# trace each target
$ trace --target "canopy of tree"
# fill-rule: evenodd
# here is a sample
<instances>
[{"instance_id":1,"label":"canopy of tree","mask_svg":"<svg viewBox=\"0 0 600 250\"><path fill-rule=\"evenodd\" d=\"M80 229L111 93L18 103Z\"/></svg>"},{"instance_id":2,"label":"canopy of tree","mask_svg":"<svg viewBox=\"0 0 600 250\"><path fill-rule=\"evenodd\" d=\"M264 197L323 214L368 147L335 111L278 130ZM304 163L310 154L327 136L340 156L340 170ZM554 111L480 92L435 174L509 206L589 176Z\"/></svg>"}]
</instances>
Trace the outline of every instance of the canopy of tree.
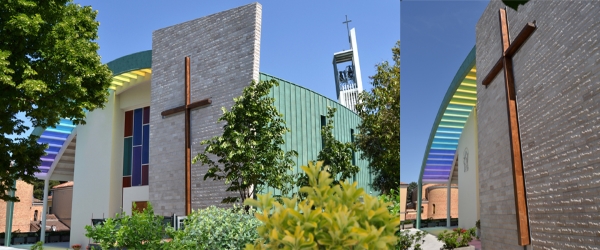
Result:
<instances>
[{"instance_id":1,"label":"canopy of tree","mask_svg":"<svg viewBox=\"0 0 600 250\"><path fill-rule=\"evenodd\" d=\"M35 180L34 174L39 171L40 159L47 145L37 143L37 136L23 135L29 128L23 119L19 119L17 115L22 114L36 127L44 128L56 125L61 118L70 118L76 124L84 123L85 113L103 106L107 98L112 73L107 66L102 64L97 51L100 46L95 42L99 23L95 20L97 12L90 7L82 7L67 0L43 1L16 0L0 2L0 180L0 200L19 200L6 195L6 191L12 189L14 180L21 179L29 183ZM16 140L8 138L9 135L18 135Z\"/></svg>"}]
</instances>

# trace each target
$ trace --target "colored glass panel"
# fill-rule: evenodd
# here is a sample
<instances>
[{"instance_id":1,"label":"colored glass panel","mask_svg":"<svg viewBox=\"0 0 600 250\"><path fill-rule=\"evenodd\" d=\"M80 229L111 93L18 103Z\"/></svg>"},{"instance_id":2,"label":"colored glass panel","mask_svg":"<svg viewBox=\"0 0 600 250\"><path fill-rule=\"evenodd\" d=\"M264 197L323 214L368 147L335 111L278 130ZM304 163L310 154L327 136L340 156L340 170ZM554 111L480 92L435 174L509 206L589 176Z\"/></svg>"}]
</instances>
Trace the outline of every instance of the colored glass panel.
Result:
<instances>
[{"instance_id":1,"label":"colored glass panel","mask_svg":"<svg viewBox=\"0 0 600 250\"><path fill-rule=\"evenodd\" d=\"M142 174L142 178L141 185L148 185L149 171L149 166L147 165L142 165L142 169L141 170Z\"/></svg>"},{"instance_id":2,"label":"colored glass panel","mask_svg":"<svg viewBox=\"0 0 600 250\"><path fill-rule=\"evenodd\" d=\"M144 125L143 128L143 134L142 153L142 164L148 164L149 162L149 125Z\"/></svg>"},{"instance_id":3,"label":"colored glass panel","mask_svg":"<svg viewBox=\"0 0 600 250\"><path fill-rule=\"evenodd\" d=\"M132 186L140 186L141 182L141 155L142 147L140 146L134 146L133 148L132 173Z\"/></svg>"},{"instance_id":4,"label":"colored glass panel","mask_svg":"<svg viewBox=\"0 0 600 250\"><path fill-rule=\"evenodd\" d=\"M149 124L150 111L150 107L147 107L143 108L143 124Z\"/></svg>"},{"instance_id":5,"label":"colored glass panel","mask_svg":"<svg viewBox=\"0 0 600 250\"><path fill-rule=\"evenodd\" d=\"M132 139L133 138L129 137L128 138L124 138L124 143L123 162L123 176L127 176L131 175L132 157Z\"/></svg>"},{"instance_id":6,"label":"colored glass panel","mask_svg":"<svg viewBox=\"0 0 600 250\"><path fill-rule=\"evenodd\" d=\"M131 187L131 176L124 176L123 179L123 188L127 187Z\"/></svg>"},{"instance_id":7,"label":"colored glass panel","mask_svg":"<svg viewBox=\"0 0 600 250\"><path fill-rule=\"evenodd\" d=\"M133 130L132 132L133 126L133 111L129 111L125 112L125 120L124 137L127 137L132 136Z\"/></svg>"},{"instance_id":8,"label":"colored glass panel","mask_svg":"<svg viewBox=\"0 0 600 250\"><path fill-rule=\"evenodd\" d=\"M134 122L133 127L133 146L138 146L142 144L142 109L135 109L134 112L133 118Z\"/></svg>"}]
</instances>

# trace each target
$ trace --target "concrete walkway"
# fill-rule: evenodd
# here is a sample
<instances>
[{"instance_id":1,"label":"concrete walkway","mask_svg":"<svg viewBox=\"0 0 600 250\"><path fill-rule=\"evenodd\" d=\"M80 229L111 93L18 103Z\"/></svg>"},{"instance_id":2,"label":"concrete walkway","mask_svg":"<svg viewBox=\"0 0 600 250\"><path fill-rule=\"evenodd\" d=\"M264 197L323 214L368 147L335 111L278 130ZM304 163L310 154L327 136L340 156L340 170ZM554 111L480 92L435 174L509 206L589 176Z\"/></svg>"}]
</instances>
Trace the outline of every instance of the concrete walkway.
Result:
<instances>
[{"instance_id":1,"label":"concrete walkway","mask_svg":"<svg viewBox=\"0 0 600 250\"><path fill-rule=\"evenodd\" d=\"M422 239L426 240L422 243L421 248L424 250L438 250L443 247L444 243L437 240L436 236L433 235L429 233L427 233L425 237ZM406 229L403 231L409 231L409 233L413 234L419 231L421 231L417 229Z\"/></svg>"},{"instance_id":2,"label":"concrete walkway","mask_svg":"<svg viewBox=\"0 0 600 250\"><path fill-rule=\"evenodd\" d=\"M423 231L427 232L427 234L424 238L425 242L421 245L423 250L439 250L443 247L444 243L437 240L437 235L445 230L451 230L456 227L447 228L445 227L434 227L432 228L422 228L422 232ZM476 250L481 250L481 242L475 239L468 244L474 246ZM416 233L419 229L408 229L404 231L408 231L412 234Z\"/></svg>"},{"instance_id":3,"label":"concrete walkway","mask_svg":"<svg viewBox=\"0 0 600 250\"><path fill-rule=\"evenodd\" d=\"M437 235L445 230L450 231L458 227L456 226L452 226L454 227L438 227L426 228L422 228L422 230L427 232L437 237ZM475 246L476 250L481 250L481 242L475 238L470 243L469 241L469 245Z\"/></svg>"},{"instance_id":4,"label":"concrete walkway","mask_svg":"<svg viewBox=\"0 0 600 250\"><path fill-rule=\"evenodd\" d=\"M57 243L45 243L43 246L44 250L60 250L71 249L68 242L59 242ZM19 245L13 245L8 247L4 246L0 246L0 250L15 250L30 249L32 245L33 244L23 244Z\"/></svg>"}]
</instances>

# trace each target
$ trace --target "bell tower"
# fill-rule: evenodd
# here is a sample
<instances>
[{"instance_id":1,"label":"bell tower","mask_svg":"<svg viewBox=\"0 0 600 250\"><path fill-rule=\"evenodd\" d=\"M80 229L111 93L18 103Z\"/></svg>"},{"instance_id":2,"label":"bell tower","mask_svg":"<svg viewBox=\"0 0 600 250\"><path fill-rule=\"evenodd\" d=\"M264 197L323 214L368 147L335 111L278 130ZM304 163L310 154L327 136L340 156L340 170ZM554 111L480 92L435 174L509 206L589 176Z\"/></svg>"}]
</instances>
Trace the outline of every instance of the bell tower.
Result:
<instances>
[{"instance_id":1,"label":"bell tower","mask_svg":"<svg viewBox=\"0 0 600 250\"><path fill-rule=\"evenodd\" d=\"M358 50L357 46L355 30L354 28L350 29L348 24L352 20L348 20L346 15L346 21L344 22L347 26L350 48L351 49L334 53L333 61L333 65L337 97L339 102L346 107L356 112L355 107L358 101L358 94L363 91L361 73L359 63Z\"/></svg>"}]
</instances>

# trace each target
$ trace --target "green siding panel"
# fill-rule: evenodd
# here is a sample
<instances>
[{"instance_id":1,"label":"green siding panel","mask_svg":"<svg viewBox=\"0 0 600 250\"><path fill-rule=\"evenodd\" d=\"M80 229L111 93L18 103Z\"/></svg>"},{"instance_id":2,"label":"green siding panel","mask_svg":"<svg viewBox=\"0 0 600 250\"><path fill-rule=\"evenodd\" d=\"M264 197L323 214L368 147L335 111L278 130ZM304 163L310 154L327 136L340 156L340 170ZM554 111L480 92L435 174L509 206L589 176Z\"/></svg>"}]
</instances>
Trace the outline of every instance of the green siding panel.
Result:
<instances>
[{"instance_id":1,"label":"green siding panel","mask_svg":"<svg viewBox=\"0 0 600 250\"><path fill-rule=\"evenodd\" d=\"M316 159L321 148L321 133L320 131L321 115L326 116L328 106L335 107L337 111L334 118L334 135L340 142L351 142L351 129L358 133L357 127L360 122L360 118L352 111L341 105L337 102L315 92L282 79L261 73L260 80L276 79L280 84L271 90L270 97L276 98L275 105L279 112L283 114L286 125L292 132L285 134L285 144L281 147L287 151L296 149L299 158L295 159L296 165L293 169L294 173L301 171L300 167ZM360 172L355 176L359 186L364 188L366 192L373 193L370 185L372 181L370 173L368 169L368 161L360 159L360 151L355 152L356 165L360 167ZM278 190L271 188L264 191L279 194Z\"/></svg>"}]
</instances>

